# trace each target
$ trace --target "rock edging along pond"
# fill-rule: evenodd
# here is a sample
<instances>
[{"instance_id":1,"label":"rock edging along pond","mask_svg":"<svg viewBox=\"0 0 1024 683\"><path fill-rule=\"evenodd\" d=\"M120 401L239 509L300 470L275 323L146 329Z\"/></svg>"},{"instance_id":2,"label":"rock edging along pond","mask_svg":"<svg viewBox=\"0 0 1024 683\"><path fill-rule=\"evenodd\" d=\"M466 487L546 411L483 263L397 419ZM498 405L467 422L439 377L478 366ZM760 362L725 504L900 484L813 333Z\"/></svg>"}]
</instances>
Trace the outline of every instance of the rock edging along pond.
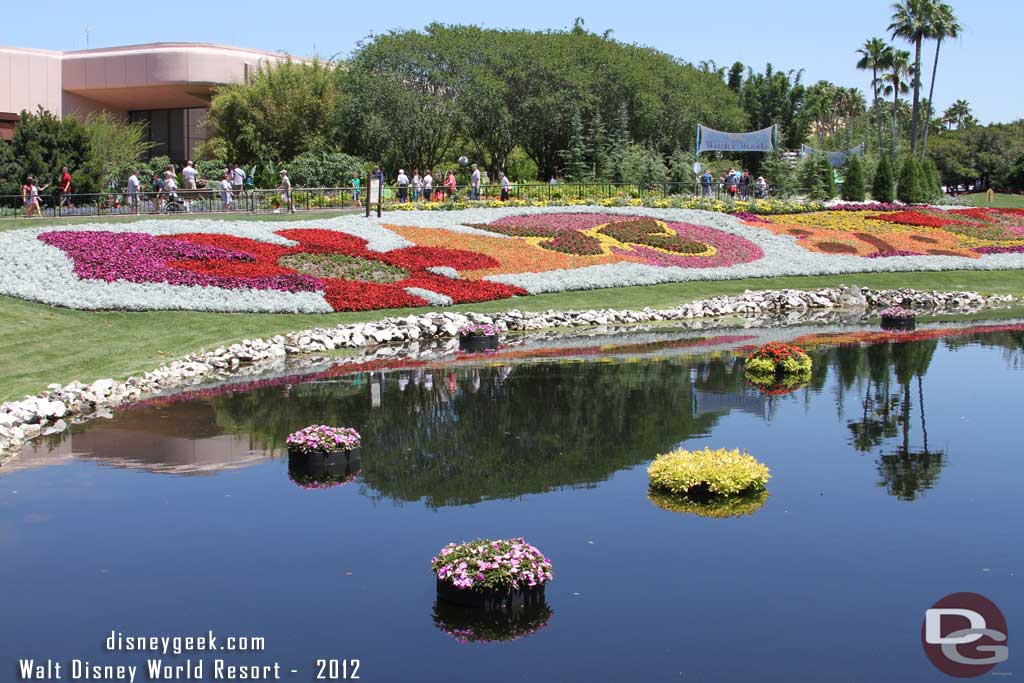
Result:
<instances>
[{"instance_id":1,"label":"rock edging along pond","mask_svg":"<svg viewBox=\"0 0 1024 683\"><path fill-rule=\"evenodd\" d=\"M107 378L86 385L76 380L66 385L50 384L45 392L0 405L0 462L18 451L26 441L66 430L69 420L84 421L102 415L112 409L168 390L205 381L223 381L254 364L292 356L348 348L363 348L380 344L458 337L460 328L468 324L493 324L502 332L524 332L548 329L633 324L731 316L757 316L784 314L805 314L824 309L874 309L899 305L929 313L972 313L988 307L1006 306L1015 300L1011 295L985 297L975 292L927 292L907 289L881 290L846 286L805 291L795 290L748 291L740 295L715 297L664 309L524 312L515 309L494 314L441 312L387 318L374 322L349 324L328 328L313 328L265 339L246 340L210 351L199 351L122 382Z\"/></svg>"}]
</instances>

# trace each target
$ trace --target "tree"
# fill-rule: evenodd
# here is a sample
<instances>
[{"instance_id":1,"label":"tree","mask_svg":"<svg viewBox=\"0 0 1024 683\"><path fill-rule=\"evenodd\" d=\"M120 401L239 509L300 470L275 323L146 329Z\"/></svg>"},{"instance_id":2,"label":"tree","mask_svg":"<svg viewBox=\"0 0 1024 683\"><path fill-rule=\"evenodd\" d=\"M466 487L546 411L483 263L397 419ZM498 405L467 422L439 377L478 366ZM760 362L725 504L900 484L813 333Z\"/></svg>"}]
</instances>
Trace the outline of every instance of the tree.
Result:
<instances>
[{"instance_id":1,"label":"tree","mask_svg":"<svg viewBox=\"0 0 1024 683\"><path fill-rule=\"evenodd\" d=\"M942 184L936 164L931 158L926 158L921 166L922 170L922 186L925 201L935 201L943 196Z\"/></svg>"},{"instance_id":2,"label":"tree","mask_svg":"<svg viewBox=\"0 0 1024 683\"><path fill-rule=\"evenodd\" d=\"M366 170L366 164L362 159L340 152L308 151L288 162L287 167L291 181L296 187L346 187L350 184L353 174L363 177Z\"/></svg>"},{"instance_id":3,"label":"tree","mask_svg":"<svg viewBox=\"0 0 1024 683\"><path fill-rule=\"evenodd\" d=\"M826 139L832 138L852 124L853 120L865 112L865 104L862 93L855 88L847 88L825 81L820 81L807 89L803 109L810 128L817 137L817 146L824 146Z\"/></svg>"},{"instance_id":4,"label":"tree","mask_svg":"<svg viewBox=\"0 0 1024 683\"><path fill-rule=\"evenodd\" d=\"M871 193L873 199L878 202L889 203L893 202L895 191L895 183L894 172L891 159L889 155L883 154L879 161L873 181Z\"/></svg>"},{"instance_id":5,"label":"tree","mask_svg":"<svg viewBox=\"0 0 1024 683\"><path fill-rule=\"evenodd\" d=\"M797 172L797 178L799 189L809 200L825 200L831 198L829 187L825 176L822 171L818 154L806 156L800 161Z\"/></svg>"},{"instance_id":6,"label":"tree","mask_svg":"<svg viewBox=\"0 0 1024 683\"><path fill-rule=\"evenodd\" d=\"M22 111L12 137L9 151L14 163L8 163L8 172L0 177L0 194L20 194L20 184L30 175L36 178L42 186L49 184L56 189L62 166L68 166L75 178L75 192L91 193L100 190L99 180L92 162L92 143L83 125L73 116L60 119L40 106L35 113Z\"/></svg>"},{"instance_id":7,"label":"tree","mask_svg":"<svg viewBox=\"0 0 1024 683\"><path fill-rule=\"evenodd\" d=\"M338 145L335 116L343 92L339 83L339 71L333 63L314 60L310 63L286 61L263 67L245 83L234 83L220 86L212 100L206 120L212 136L224 142L230 159L241 164L267 159L279 161L291 159L308 150L336 149Z\"/></svg>"},{"instance_id":8,"label":"tree","mask_svg":"<svg viewBox=\"0 0 1024 683\"><path fill-rule=\"evenodd\" d=\"M875 112L878 137L878 146L880 151L884 148L882 136L882 129L881 110L879 106L880 87L882 83L879 77L879 72L887 68L889 62L892 58L893 48L882 39L876 37L865 41L864 46L856 51L862 56L856 65L859 70L871 70L872 74L871 86L873 95L872 106Z\"/></svg>"},{"instance_id":9,"label":"tree","mask_svg":"<svg viewBox=\"0 0 1024 683\"><path fill-rule=\"evenodd\" d=\"M936 41L934 62L931 77L925 121L929 124L924 127L921 155L921 160L925 159L928 137L932 115L932 106L937 68L942 41L947 38L954 39L959 36L963 28L958 22L953 9L949 4L941 2L936 5L930 38Z\"/></svg>"},{"instance_id":10,"label":"tree","mask_svg":"<svg viewBox=\"0 0 1024 683\"><path fill-rule=\"evenodd\" d=\"M821 178L821 183L825 190L826 195L824 198L829 200L835 197L837 192L833 167L827 155L823 153L816 153L815 159L817 170Z\"/></svg>"},{"instance_id":11,"label":"tree","mask_svg":"<svg viewBox=\"0 0 1024 683\"><path fill-rule=\"evenodd\" d=\"M737 61L729 68L727 79L727 87L735 93L740 93L743 82L743 75L745 68L741 62Z\"/></svg>"},{"instance_id":12,"label":"tree","mask_svg":"<svg viewBox=\"0 0 1024 683\"><path fill-rule=\"evenodd\" d=\"M926 199L921 168L915 156L912 154L905 157L902 164L896 190L897 198L902 202L908 204L925 203Z\"/></svg>"},{"instance_id":13,"label":"tree","mask_svg":"<svg viewBox=\"0 0 1024 683\"><path fill-rule=\"evenodd\" d=\"M761 170L771 188L773 195L784 198L794 195L798 190L797 176L792 161L782 156L781 148L776 148L772 153L768 154L762 166Z\"/></svg>"},{"instance_id":14,"label":"tree","mask_svg":"<svg viewBox=\"0 0 1024 683\"><path fill-rule=\"evenodd\" d=\"M135 168L153 144L147 141L147 132L143 122L127 123L105 112L98 114L89 114L83 122L83 128L90 142L90 151L88 167L89 174L96 178L102 188L106 188L112 183L119 186L124 184L131 173L140 169Z\"/></svg>"},{"instance_id":15,"label":"tree","mask_svg":"<svg viewBox=\"0 0 1024 683\"><path fill-rule=\"evenodd\" d=\"M844 179L841 196L843 200L854 202L864 202L866 193L864 179L863 169L858 155L851 155L847 161L844 173Z\"/></svg>"},{"instance_id":16,"label":"tree","mask_svg":"<svg viewBox=\"0 0 1024 683\"><path fill-rule=\"evenodd\" d=\"M886 66L886 72L883 77L885 84L883 92L886 96L893 95L892 124L892 144L890 152L895 153L898 147L897 118L900 95L908 93L910 89L905 79L909 74L909 52L900 50L894 50Z\"/></svg>"},{"instance_id":17,"label":"tree","mask_svg":"<svg viewBox=\"0 0 1024 683\"><path fill-rule=\"evenodd\" d=\"M588 162L588 152L580 110L576 109L571 118L567 149L558 151L565 179L574 182L581 182L591 178L590 170Z\"/></svg>"},{"instance_id":18,"label":"tree","mask_svg":"<svg viewBox=\"0 0 1024 683\"><path fill-rule=\"evenodd\" d=\"M743 83L740 93L741 105L746 112L751 126L756 129L762 129L778 123L783 134L782 144L789 149L797 148L806 139L809 128L809 117L804 107L807 89L801 83L803 71L777 72L769 62L763 74L757 74L748 69L747 79ZM753 159L745 159L745 165L752 167L756 165Z\"/></svg>"},{"instance_id":19,"label":"tree","mask_svg":"<svg viewBox=\"0 0 1024 683\"><path fill-rule=\"evenodd\" d=\"M919 110L920 98L922 43L934 33L935 4L934 0L903 0L892 5L893 13L888 30L892 32L893 38L900 37L914 45L914 58L911 71L913 95L912 102L911 135L911 155L916 154L918 146Z\"/></svg>"},{"instance_id":20,"label":"tree","mask_svg":"<svg viewBox=\"0 0 1024 683\"><path fill-rule=\"evenodd\" d=\"M942 119L943 123L952 131L954 126L958 129L972 127L978 125L978 121L972 114L969 103L965 100L959 99L947 108L943 114Z\"/></svg>"},{"instance_id":21,"label":"tree","mask_svg":"<svg viewBox=\"0 0 1024 683\"><path fill-rule=\"evenodd\" d=\"M622 178L623 182L635 184L645 187L664 184L668 179L668 169L660 155L655 151L638 144L632 144L627 147L622 164Z\"/></svg>"}]
</instances>

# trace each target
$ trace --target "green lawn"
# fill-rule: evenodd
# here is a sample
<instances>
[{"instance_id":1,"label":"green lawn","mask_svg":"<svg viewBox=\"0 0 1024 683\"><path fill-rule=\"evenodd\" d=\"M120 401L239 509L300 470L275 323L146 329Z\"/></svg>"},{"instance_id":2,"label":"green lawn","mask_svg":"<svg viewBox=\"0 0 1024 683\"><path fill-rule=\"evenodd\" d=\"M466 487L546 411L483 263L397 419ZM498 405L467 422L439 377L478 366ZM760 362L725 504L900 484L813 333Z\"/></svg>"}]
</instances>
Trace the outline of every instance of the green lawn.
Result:
<instances>
[{"instance_id":1,"label":"green lawn","mask_svg":"<svg viewBox=\"0 0 1024 683\"><path fill-rule=\"evenodd\" d=\"M304 328L375 319L390 315L431 310L417 309L320 315L280 314L238 314L182 312L87 312L52 307L0 296L0 400L15 399L44 389L49 382L90 381L105 377L124 378L203 347L208 349L248 337L263 337ZM445 310L489 312L517 308L521 310L667 307L714 295L741 293L744 289L811 288L850 283L878 288L909 287L946 290L970 289L988 293L1024 295L1024 270L1014 271L963 271L912 273L879 273L836 276L794 277L683 283L601 290L566 292L452 307Z\"/></svg>"},{"instance_id":2,"label":"green lawn","mask_svg":"<svg viewBox=\"0 0 1024 683\"><path fill-rule=\"evenodd\" d=\"M1024 195L995 193L993 204L988 205L986 193L976 193L957 197L953 201L967 205L982 207L1005 208L1024 208Z\"/></svg>"}]
</instances>

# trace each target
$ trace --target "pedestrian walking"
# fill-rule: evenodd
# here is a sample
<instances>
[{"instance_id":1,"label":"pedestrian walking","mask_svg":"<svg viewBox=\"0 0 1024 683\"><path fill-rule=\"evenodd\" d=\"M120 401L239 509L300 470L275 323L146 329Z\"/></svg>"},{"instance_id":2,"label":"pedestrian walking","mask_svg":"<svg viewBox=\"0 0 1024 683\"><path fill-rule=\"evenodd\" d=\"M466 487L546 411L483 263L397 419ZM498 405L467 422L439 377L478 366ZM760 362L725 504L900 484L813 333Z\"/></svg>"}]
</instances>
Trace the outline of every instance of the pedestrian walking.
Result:
<instances>
[{"instance_id":1,"label":"pedestrian walking","mask_svg":"<svg viewBox=\"0 0 1024 683\"><path fill-rule=\"evenodd\" d=\"M127 181L127 199L130 213L139 214L139 208L141 188L141 182L138 176L138 170L133 170Z\"/></svg>"},{"instance_id":2,"label":"pedestrian walking","mask_svg":"<svg viewBox=\"0 0 1024 683\"><path fill-rule=\"evenodd\" d=\"M470 181L471 188L470 191L470 200L480 200L480 195L481 173L476 163L471 165L472 171Z\"/></svg>"},{"instance_id":3,"label":"pedestrian walking","mask_svg":"<svg viewBox=\"0 0 1024 683\"><path fill-rule=\"evenodd\" d=\"M454 171L449 170L445 180L444 185L448 200L452 201L457 191L457 180Z\"/></svg>"},{"instance_id":4,"label":"pedestrian walking","mask_svg":"<svg viewBox=\"0 0 1024 683\"><path fill-rule=\"evenodd\" d=\"M196 169L192 160L188 160L182 171L182 174L184 182L184 189L193 191L197 189L197 182L198 172Z\"/></svg>"},{"instance_id":5,"label":"pedestrian walking","mask_svg":"<svg viewBox=\"0 0 1024 683\"><path fill-rule=\"evenodd\" d=\"M22 187L22 197L25 208L25 217L32 217L33 215L41 217L40 192L48 188L48 184L40 188L35 178L30 175Z\"/></svg>"},{"instance_id":6,"label":"pedestrian walking","mask_svg":"<svg viewBox=\"0 0 1024 683\"><path fill-rule=\"evenodd\" d=\"M412 199L414 203L418 203L420 199L422 191L422 180L418 169L414 169L414 173L411 180L412 194Z\"/></svg>"},{"instance_id":7,"label":"pedestrian walking","mask_svg":"<svg viewBox=\"0 0 1024 683\"><path fill-rule=\"evenodd\" d=\"M501 188L500 201L509 201L511 183L504 172L500 172L500 184Z\"/></svg>"},{"instance_id":8,"label":"pedestrian walking","mask_svg":"<svg viewBox=\"0 0 1024 683\"><path fill-rule=\"evenodd\" d=\"M405 174L404 169L400 169L396 178L398 199L399 203L406 203L408 199L409 179L407 175Z\"/></svg>"},{"instance_id":9,"label":"pedestrian walking","mask_svg":"<svg viewBox=\"0 0 1024 683\"><path fill-rule=\"evenodd\" d=\"M358 174L354 173L352 176L351 183L353 194L354 202L358 204L360 200L360 190L361 180Z\"/></svg>"},{"instance_id":10,"label":"pedestrian walking","mask_svg":"<svg viewBox=\"0 0 1024 683\"><path fill-rule=\"evenodd\" d=\"M225 171L219 184L223 212L232 210L232 190L233 190L231 178L229 173Z\"/></svg>"},{"instance_id":11,"label":"pedestrian walking","mask_svg":"<svg viewBox=\"0 0 1024 683\"><path fill-rule=\"evenodd\" d=\"M294 205L292 199L292 186L286 170L284 169L279 171L280 183L278 188L282 205L282 208L286 208L289 213L294 213ZM274 213L280 213L282 209L277 209Z\"/></svg>"},{"instance_id":12,"label":"pedestrian walking","mask_svg":"<svg viewBox=\"0 0 1024 683\"><path fill-rule=\"evenodd\" d=\"M70 207L69 195L72 195L72 177L67 166L63 166L59 182L58 197L59 195L59 206L64 207L66 203Z\"/></svg>"},{"instance_id":13,"label":"pedestrian walking","mask_svg":"<svg viewBox=\"0 0 1024 683\"><path fill-rule=\"evenodd\" d=\"M433 184L434 180L431 172L428 168L423 178L423 190L424 200L429 203L432 199L433 189Z\"/></svg>"},{"instance_id":14,"label":"pedestrian walking","mask_svg":"<svg viewBox=\"0 0 1024 683\"><path fill-rule=\"evenodd\" d=\"M235 199L240 199L242 195L243 189L246 182L246 173L241 167L235 164L231 164L229 167L230 178L232 186L233 195Z\"/></svg>"}]
</instances>

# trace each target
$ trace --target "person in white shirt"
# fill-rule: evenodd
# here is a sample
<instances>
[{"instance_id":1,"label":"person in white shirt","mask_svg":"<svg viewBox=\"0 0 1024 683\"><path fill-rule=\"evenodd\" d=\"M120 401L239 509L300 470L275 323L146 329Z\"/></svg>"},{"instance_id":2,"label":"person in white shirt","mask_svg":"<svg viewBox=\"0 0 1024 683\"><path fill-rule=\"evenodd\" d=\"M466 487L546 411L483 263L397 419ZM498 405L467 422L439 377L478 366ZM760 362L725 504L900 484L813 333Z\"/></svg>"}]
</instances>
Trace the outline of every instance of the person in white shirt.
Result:
<instances>
[{"instance_id":1,"label":"person in white shirt","mask_svg":"<svg viewBox=\"0 0 1024 683\"><path fill-rule=\"evenodd\" d=\"M419 173L418 169L414 169L414 174L411 181L412 187L412 196L413 202L419 202L422 190L422 179Z\"/></svg>"},{"instance_id":2,"label":"person in white shirt","mask_svg":"<svg viewBox=\"0 0 1024 683\"><path fill-rule=\"evenodd\" d=\"M423 192L424 200L428 202L432 200L433 184L433 178L431 172L427 170L422 180L423 184Z\"/></svg>"},{"instance_id":3,"label":"person in white shirt","mask_svg":"<svg viewBox=\"0 0 1024 683\"><path fill-rule=\"evenodd\" d=\"M184 178L185 189L190 190L197 190L197 182L198 173L194 165L193 161L189 160L182 172L183 180Z\"/></svg>"},{"instance_id":4,"label":"person in white shirt","mask_svg":"<svg viewBox=\"0 0 1024 683\"><path fill-rule=\"evenodd\" d=\"M246 173L240 166L232 164L229 170L231 183L235 198L240 198L241 196L246 178Z\"/></svg>"},{"instance_id":5,"label":"person in white shirt","mask_svg":"<svg viewBox=\"0 0 1024 683\"><path fill-rule=\"evenodd\" d=\"M500 175L501 193L500 197L501 201L509 201L509 196L511 184L505 173L501 172Z\"/></svg>"},{"instance_id":6,"label":"person in white shirt","mask_svg":"<svg viewBox=\"0 0 1024 683\"><path fill-rule=\"evenodd\" d=\"M220 182L220 192L223 211L230 211L232 207L232 184L229 173L225 171Z\"/></svg>"},{"instance_id":7,"label":"person in white shirt","mask_svg":"<svg viewBox=\"0 0 1024 683\"><path fill-rule=\"evenodd\" d=\"M292 188L291 183L286 170L282 169L279 173L280 179L280 183L278 187L281 193L280 197L282 204L282 208L286 208L289 212L294 213L294 206L292 202L291 192ZM277 209L274 213L280 213L282 209Z\"/></svg>"},{"instance_id":8,"label":"person in white shirt","mask_svg":"<svg viewBox=\"0 0 1024 683\"><path fill-rule=\"evenodd\" d=\"M471 181L470 185L471 185L470 199L476 200L480 200L480 192L481 174L476 164L472 165Z\"/></svg>"},{"instance_id":9,"label":"person in white shirt","mask_svg":"<svg viewBox=\"0 0 1024 683\"><path fill-rule=\"evenodd\" d=\"M128 204L132 213L139 214L139 195L141 187L141 183L138 177L138 172L136 169L129 177L127 183Z\"/></svg>"},{"instance_id":10,"label":"person in white shirt","mask_svg":"<svg viewBox=\"0 0 1024 683\"><path fill-rule=\"evenodd\" d=\"M173 171L167 170L169 171L165 171L165 175L163 183L164 192L168 196L168 200L177 200L179 199L176 193L178 188L175 175Z\"/></svg>"},{"instance_id":11,"label":"person in white shirt","mask_svg":"<svg viewBox=\"0 0 1024 683\"><path fill-rule=\"evenodd\" d=\"M398 199L400 203L405 203L408 198L409 177L405 174L404 169L399 169L399 170L396 180L398 188Z\"/></svg>"}]
</instances>

